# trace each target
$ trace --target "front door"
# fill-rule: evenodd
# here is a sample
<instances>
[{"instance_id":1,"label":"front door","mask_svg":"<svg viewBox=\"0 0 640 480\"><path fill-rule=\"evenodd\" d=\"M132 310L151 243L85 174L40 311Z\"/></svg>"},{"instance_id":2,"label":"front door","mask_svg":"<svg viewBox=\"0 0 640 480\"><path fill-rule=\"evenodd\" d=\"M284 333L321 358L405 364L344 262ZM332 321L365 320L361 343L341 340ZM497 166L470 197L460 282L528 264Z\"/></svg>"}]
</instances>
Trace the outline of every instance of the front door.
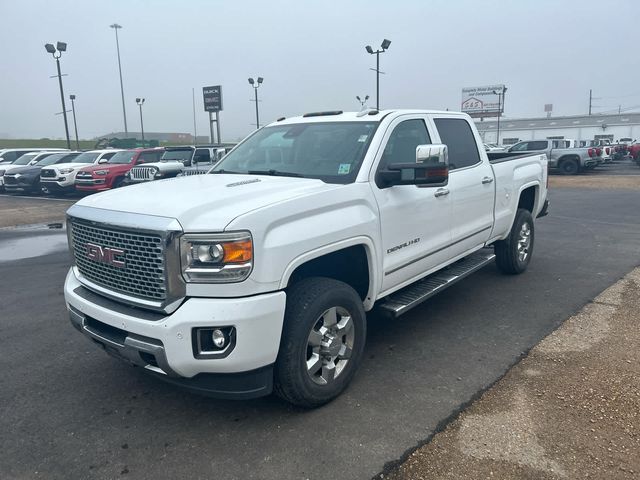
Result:
<instances>
[{"instance_id":1,"label":"front door","mask_svg":"<svg viewBox=\"0 0 640 480\"><path fill-rule=\"evenodd\" d=\"M424 274L447 259L451 236L450 222L451 218L451 202L448 194L442 195L443 190L436 187L408 185L399 185L383 188L375 182L375 173L392 163L408 163L416 161L416 146L433 143L426 125L425 116L417 115L404 115L395 120L388 128L383 139L384 148L377 155L377 166L372 183L380 214L383 264L382 296Z\"/></svg>"}]
</instances>

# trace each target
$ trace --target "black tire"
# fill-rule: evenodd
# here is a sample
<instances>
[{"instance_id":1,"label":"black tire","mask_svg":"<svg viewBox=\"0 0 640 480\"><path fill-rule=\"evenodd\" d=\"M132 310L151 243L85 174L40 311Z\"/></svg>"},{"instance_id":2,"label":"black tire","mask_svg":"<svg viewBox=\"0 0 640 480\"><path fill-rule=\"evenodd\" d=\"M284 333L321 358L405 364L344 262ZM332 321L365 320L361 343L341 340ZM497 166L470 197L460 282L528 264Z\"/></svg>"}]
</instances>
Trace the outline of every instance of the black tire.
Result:
<instances>
[{"instance_id":1,"label":"black tire","mask_svg":"<svg viewBox=\"0 0 640 480\"><path fill-rule=\"evenodd\" d=\"M564 159L559 162L558 166L559 172L563 175L574 175L578 174L580 170L580 166L577 160L573 159Z\"/></svg>"},{"instance_id":2,"label":"black tire","mask_svg":"<svg viewBox=\"0 0 640 480\"><path fill-rule=\"evenodd\" d=\"M295 405L307 408L318 407L336 398L349 384L360 363L366 339L366 317L360 297L354 289L345 283L329 278L315 277L301 280L288 289L283 332L275 369L274 389L276 394L285 400ZM336 374L332 381L322 384L325 367L331 372L331 362L315 352L309 342L312 330L325 327L323 314L335 307L347 312L351 319L353 331L350 356L347 361L338 359L334 364ZM320 370L321 376L316 376L308 371L307 361L311 357L324 366ZM336 344L342 345L348 341L346 333ZM336 317L344 323L346 315ZM336 368L344 362L340 371Z\"/></svg>"},{"instance_id":3,"label":"black tire","mask_svg":"<svg viewBox=\"0 0 640 480\"><path fill-rule=\"evenodd\" d=\"M534 222L531 213L525 209L518 209L510 233L506 239L496 242L494 246L494 250L496 255L496 262L498 267L503 273L510 274L520 274L526 270L530 261L533 252L535 235L534 232ZM529 236L529 242L526 248L524 244L520 246L520 241L524 241L521 236L524 224L528 226ZM522 258L522 250L526 250L526 257Z\"/></svg>"}]
</instances>

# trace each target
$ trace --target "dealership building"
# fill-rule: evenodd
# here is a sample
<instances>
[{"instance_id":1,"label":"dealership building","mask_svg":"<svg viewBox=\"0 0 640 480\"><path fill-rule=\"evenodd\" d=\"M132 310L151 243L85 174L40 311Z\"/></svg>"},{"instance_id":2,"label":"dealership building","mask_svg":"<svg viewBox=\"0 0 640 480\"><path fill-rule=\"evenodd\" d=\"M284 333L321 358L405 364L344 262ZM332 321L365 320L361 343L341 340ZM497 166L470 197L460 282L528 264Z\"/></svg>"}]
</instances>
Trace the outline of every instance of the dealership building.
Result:
<instances>
[{"instance_id":1,"label":"dealership building","mask_svg":"<svg viewBox=\"0 0 640 480\"><path fill-rule=\"evenodd\" d=\"M500 118L499 140L497 139L498 129L498 122L494 120L485 120L475 119L478 130L485 143L512 144L522 141L535 139L562 138L578 140L590 140L607 139L613 142L624 139L640 140L640 113L625 113L621 114L603 114L514 119L510 118Z\"/></svg>"}]
</instances>

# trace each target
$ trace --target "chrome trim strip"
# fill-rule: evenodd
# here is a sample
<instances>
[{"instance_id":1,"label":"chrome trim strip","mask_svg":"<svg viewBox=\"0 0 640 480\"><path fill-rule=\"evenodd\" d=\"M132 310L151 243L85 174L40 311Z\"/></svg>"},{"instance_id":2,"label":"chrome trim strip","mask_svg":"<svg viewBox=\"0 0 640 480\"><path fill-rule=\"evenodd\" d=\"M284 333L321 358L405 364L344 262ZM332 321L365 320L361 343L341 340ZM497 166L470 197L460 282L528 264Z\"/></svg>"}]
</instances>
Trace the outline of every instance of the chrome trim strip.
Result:
<instances>
[{"instance_id":1,"label":"chrome trim strip","mask_svg":"<svg viewBox=\"0 0 640 480\"><path fill-rule=\"evenodd\" d=\"M491 229L493 226L488 226L467 236L452 243L430 252L410 261L387 272L383 275L387 276L426 258L442 251L477 235Z\"/></svg>"}]
</instances>

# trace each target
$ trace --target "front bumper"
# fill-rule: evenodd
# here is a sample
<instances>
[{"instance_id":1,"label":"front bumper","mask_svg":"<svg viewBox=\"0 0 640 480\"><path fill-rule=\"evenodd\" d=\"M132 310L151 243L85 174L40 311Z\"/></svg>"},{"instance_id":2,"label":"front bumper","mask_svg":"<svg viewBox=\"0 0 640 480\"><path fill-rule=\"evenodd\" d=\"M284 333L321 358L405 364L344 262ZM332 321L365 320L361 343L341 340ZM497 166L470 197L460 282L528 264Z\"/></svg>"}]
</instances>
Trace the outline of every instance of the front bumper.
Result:
<instances>
[{"instance_id":1,"label":"front bumper","mask_svg":"<svg viewBox=\"0 0 640 480\"><path fill-rule=\"evenodd\" d=\"M75 184L75 176L68 176L63 179L59 177L55 178L49 177L41 177L40 180L41 186L52 192L70 191L74 190Z\"/></svg>"},{"instance_id":2,"label":"front bumper","mask_svg":"<svg viewBox=\"0 0 640 480\"><path fill-rule=\"evenodd\" d=\"M80 179L76 178L75 183L75 189L82 191L90 191L94 192L108 190L110 189L110 185L106 182L106 178L86 179Z\"/></svg>"},{"instance_id":3,"label":"front bumper","mask_svg":"<svg viewBox=\"0 0 640 480\"><path fill-rule=\"evenodd\" d=\"M72 324L84 334L102 346L108 353L141 367L167 381L200 392L227 398L249 398L270 394L272 387L272 368L278 353L285 309L285 295L282 291L242 298L187 298L177 310L168 316L130 307L93 293L81 284L70 269L65 282L64 293ZM192 342L194 327L223 327L234 326L236 333L235 345L227 356L216 358L195 358Z\"/></svg>"}]
</instances>

